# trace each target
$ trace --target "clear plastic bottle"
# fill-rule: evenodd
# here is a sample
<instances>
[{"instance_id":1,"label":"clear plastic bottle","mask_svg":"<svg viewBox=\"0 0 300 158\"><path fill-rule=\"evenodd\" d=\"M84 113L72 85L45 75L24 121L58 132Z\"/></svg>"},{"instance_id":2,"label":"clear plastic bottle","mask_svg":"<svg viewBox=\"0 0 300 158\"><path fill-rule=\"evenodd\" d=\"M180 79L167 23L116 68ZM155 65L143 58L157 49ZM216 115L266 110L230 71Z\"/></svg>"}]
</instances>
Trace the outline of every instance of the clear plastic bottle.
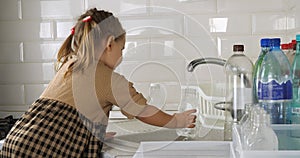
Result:
<instances>
[{"instance_id":1,"label":"clear plastic bottle","mask_svg":"<svg viewBox=\"0 0 300 158\"><path fill-rule=\"evenodd\" d=\"M264 38L260 40L261 51L257 60L254 67L253 74L253 101L254 103L258 103L257 88L258 90L258 82L257 77L258 77L261 70L261 64L265 55L270 51L270 39L268 38Z\"/></svg>"},{"instance_id":2,"label":"clear plastic bottle","mask_svg":"<svg viewBox=\"0 0 300 158\"><path fill-rule=\"evenodd\" d=\"M289 53L290 54L292 50L290 47L290 44L288 43L284 43L280 45L282 46L280 47L284 54L288 57ZM291 64L291 63L290 62L290 64Z\"/></svg>"},{"instance_id":3,"label":"clear plastic bottle","mask_svg":"<svg viewBox=\"0 0 300 158\"><path fill-rule=\"evenodd\" d=\"M291 118L292 124L300 124L300 35L299 33L296 37L297 44L296 45L296 52L293 63L292 67L292 71L293 89L293 94L292 111ZM300 133L298 135L300 138Z\"/></svg>"},{"instance_id":4,"label":"clear plastic bottle","mask_svg":"<svg viewBox=\"0 0 300 158\"><path fill-rule=\"evenodd\" d=\"M256 104L253 106L251 106L249 113L249 117L241 126L241 140L243 147L243 149L246 149L247 147L247 143L246 145L247 139L248 138L250 134L254 124L253 124L255 117L262 108Z\"/></svg>"},{"instance_id":5,"label":"clear plastic bottle","mask_svg":"<svg viewBox=\"0 0 300 158\"><path fill-rule=\"evenodd\" d=\"M275 38L270 40L270 52L266 54L262 62L260 74L258 80L258 98L261 105L271 116L271 124L286 124L290 123L290 109L292 98L292 84L291 71L291 67L287 58L280 48L280 38Z\"/></svg>"},{"instance_id":6,"label":"clear plastic bottle","mask_svg":"<svg viewBox=\"0 0 300 158\"><path fill-rule=\"evenodd\" d=\"M293 41L287 44L287 52L285 52L286 55L289 61L290 65L294 64L293 63L293 60L295 55L294 51L293 47L294 49L294 44L296 44L292 42L295 40L291 40Z\"/></svg>"},{"instance_id":7,"label":"clear plastic bottle","mask_svg":"<svg viewBox=\"0 0 300 158\"><path fill-rule=\"evenodd\" d=\"M245 151L246 150L278 150L278 140L277 136L274 131L270 126L270 116L265 111L261 111L256 115L255 116L252 129L251 130L250 134L247 138L246 144L247 144Z\"/></svg>"},{"instance_id":8,"label":"clear plastic bottle","mask_svg":"<svg viewBox=\"0 0 300 158\"><path fill-rule=\"evenodd\" d=\"M293 63L293 60L295 55L294 44L295 46L296 42L297 41L293 40L289 43L281 44L281 48L284 53L287 57L289 61L289 62L292 66Z\"/></svg>"},{"instance_id":9,"label":"clear plastic bottle","mask_svg":"<svg viewBox=\"0 0 300 158\"><path fill-rule=\"evenodd\" d=\"M225 110L224 138L224 140L232 140L232 123L236 123L240 120L244 113L245 104L252 103L252 78L253 64L251 60L244 54L244 45L233 45L233 55L229 58L225 64L226 84L226 102L230 102L230 105L227 106Z\"/></svg>"},{"instance_id":10,"label":"clear plastic bottle","mask_svg":"<svg viewBox=\"0 0 300 158\"><path fill-rule=\"evenodd\" d=\"M244 114L239 122L239 125L242 126L250 119L251 106L252 108L253 104L246 104L245 107Z\"/></svg>"},{"instance_id":11,"label":"clear plastic bottle","mask_svg":"<svg viewBox=\"0 0 300 158\"><path fill-rule=\"evenodd\" d=\"M290 44L291 49L292 49L291 53L288 57L289 62L290 60L291 66L293 63L296 52L296 49L297 41L294 39L293 39Z\"/></svg>"},{"instance_id":12,"label":"clear plastic bottle","mask_svg":"<svg viewBox=\"0 0 300 158\"><path fill-rule=\"evenodd\" d=\"M196 114L195 113L196 117L199 110L199 103L200 105L199 98L199 94L195 88L187 87L183 89L183 94L181 103L178 110L180 112L187 111L185 110L197 109L197 113ZM188 128L176 129L177 135L179 136L183 136L189 138L195 138L197 134L199 124L198 126L198 122L200 121L197 121L198 119L196 121L196 127L192 128Z\"/></svg>"},{"instance_id":13,"label":"clear plastic bottle","mask_svg":"<svg viewBox=\"0 0 300 158\"><path fill-rule=\"evenodd\" d=\"M239 126L240 128L239 127L240 131L239 129L240 136L239 134L240 138L239 138L240 140L240 144L243 145L244 143L244 136L247 135L247 128L249 127L247 127L250 122L251 116L252 104L246 104L245 107L245 112L243 116L239 122ZM234 142L234 137L233 140Z\"/></svg>"}]
</instances>

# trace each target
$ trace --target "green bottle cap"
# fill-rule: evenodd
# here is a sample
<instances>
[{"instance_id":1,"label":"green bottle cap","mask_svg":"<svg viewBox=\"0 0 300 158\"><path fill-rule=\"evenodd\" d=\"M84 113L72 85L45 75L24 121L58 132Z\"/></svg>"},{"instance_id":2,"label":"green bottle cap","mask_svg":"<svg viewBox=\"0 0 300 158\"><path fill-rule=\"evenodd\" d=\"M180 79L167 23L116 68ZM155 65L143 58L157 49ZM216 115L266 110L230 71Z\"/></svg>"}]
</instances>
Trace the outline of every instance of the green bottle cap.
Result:
<instances>
[{"instance_id":1,"label":"green bottle cap","mask_svg":"<svg viewBox=\"0 0 300 158\"><path fill-rule=\"evenodd\" d=\"M296 41L300 41L300 34L297 34L296 37Z\"/></svg>"}]
</instances>

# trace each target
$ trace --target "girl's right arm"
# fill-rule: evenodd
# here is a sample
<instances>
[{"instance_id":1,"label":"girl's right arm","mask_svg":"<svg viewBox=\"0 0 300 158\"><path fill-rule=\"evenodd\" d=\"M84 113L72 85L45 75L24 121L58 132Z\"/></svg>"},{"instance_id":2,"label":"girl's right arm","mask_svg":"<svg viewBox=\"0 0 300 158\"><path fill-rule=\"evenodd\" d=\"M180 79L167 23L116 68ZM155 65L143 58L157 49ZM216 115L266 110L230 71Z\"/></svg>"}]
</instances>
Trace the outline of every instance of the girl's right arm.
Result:
<instances>
[{"instance_id":1,"label":"girl's right arm","mask_svg":"<svg viewBox=\"0 0 300 158\"><path fill-rule=\"evenodd\" d=\"M145 108L136 118L140 120L145 123L161 127L172 128L191 128L195 127L195 124L196 116L194 115L191 114L196 112L196 110L194 109L190 110L180 113L176 113L172 115L170 115L160 110L154 106L150 105L149 105L145 107Z\"/></svg>"}]
</instances>

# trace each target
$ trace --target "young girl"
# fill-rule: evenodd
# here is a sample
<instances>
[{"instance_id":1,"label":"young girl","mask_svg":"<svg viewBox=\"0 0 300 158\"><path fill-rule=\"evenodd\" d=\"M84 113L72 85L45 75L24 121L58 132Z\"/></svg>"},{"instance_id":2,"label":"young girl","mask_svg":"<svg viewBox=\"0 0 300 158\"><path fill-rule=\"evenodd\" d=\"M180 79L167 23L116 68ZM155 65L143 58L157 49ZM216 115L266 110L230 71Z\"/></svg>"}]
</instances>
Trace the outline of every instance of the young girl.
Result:
<instances>
[{"instance_id":1,"label":"young girl","mask_svg":"<svg viewBox=\"0 0 300 158\"><path fill-rule=\"evenodd\" d=\"M191 114L197 111L191 110L170 115L151 105L147 105L146 100L143 96L135 90L132 83L127 80L121 75L113 71L121 61L125 42L125 32L119 21L112 13L101 10L94 9L90 9L79 18L69 37L65 40L58 53L58 70L56 75L39 98L14 126L6 138L5 142L2 149L2 157L99 157L104 139L110 111L113 105L119 106L123 114L130 118L136 118L148 124L162 127L173 128L193 128L196 117Z\"/></svg>"}]
</instances>

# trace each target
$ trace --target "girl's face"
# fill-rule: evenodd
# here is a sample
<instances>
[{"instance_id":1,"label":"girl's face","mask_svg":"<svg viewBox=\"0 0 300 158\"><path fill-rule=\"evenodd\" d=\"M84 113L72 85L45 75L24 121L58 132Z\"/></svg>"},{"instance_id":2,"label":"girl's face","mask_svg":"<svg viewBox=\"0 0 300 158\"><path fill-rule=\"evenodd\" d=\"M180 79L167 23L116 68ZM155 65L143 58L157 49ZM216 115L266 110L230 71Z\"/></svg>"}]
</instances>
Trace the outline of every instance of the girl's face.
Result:
<instances>
[{"instance_id":1,"label":"girl's face","mask_svg":"<svg viewBox=\"0 0 300 158\"><path fill-rule=\"evenodd\" d=\"M120 39L116 40L111 40L107 46L105 51L100 60L109 67L113 69L114 69L121 63L122 59L122 52L124 48L125 44L125 35L124 37L120 37Z\"/></svg>"}]
</instances>

